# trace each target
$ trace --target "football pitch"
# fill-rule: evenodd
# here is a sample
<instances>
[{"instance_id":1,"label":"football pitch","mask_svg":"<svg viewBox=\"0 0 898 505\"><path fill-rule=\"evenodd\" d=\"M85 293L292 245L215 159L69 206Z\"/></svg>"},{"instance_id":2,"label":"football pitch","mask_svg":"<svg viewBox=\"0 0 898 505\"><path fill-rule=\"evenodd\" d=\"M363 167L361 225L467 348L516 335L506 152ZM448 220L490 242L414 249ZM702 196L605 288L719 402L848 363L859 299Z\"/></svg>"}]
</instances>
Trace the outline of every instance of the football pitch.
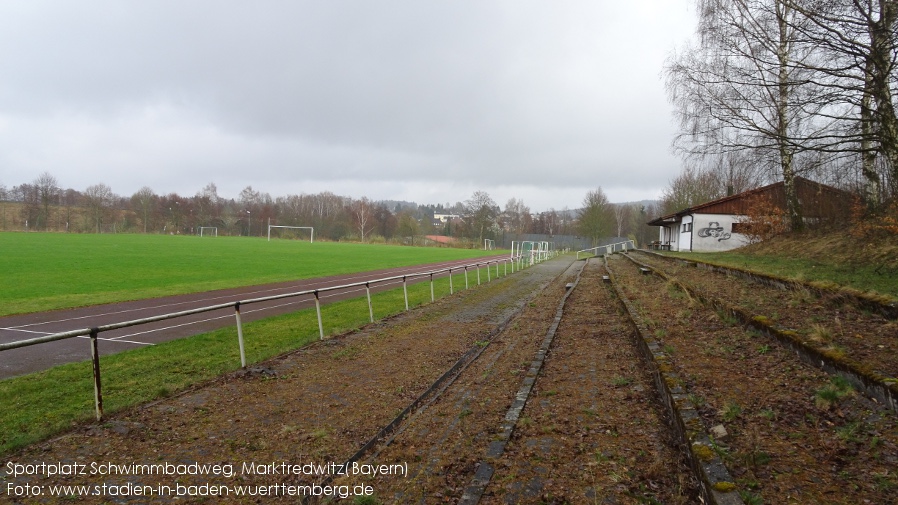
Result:
<instances>
[{"instance_id":1,"label":"football pitch","mask_svg":"<svg viewBox=\"0 0 898 505\"><path fill-rule=\"evenodd\" d=\"M164 235L21 233L0 233L0 316L75 307L309 278L494 255L497 251L413 247L325 242L310 243L298 240L266 240L262 238L177 236Z\"/></svg>"}]
</instances>

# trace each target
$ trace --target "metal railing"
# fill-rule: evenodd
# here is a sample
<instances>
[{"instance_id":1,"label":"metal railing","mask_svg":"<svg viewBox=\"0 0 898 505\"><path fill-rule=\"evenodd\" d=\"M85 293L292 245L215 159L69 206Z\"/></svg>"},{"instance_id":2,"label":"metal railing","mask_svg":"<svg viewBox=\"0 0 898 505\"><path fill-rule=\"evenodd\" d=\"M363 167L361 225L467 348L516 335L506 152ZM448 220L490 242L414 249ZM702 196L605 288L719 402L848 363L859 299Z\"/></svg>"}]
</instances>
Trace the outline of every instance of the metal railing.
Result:
<instances>
[{"instance_id":1,"label":"metal railing","mask_svg":"<svg viewBox=\"0 0 898 505\"><path fill-rule=\"evenodd\" d=\"M612 254L618 251L625 251L629 249L635 249L635 244L633 240L628 240L615 243L577 251L576 257L579 261L580 258L580 254L592 251L593 256L598 256L601 254ZM602 253L599 253L600 248L604 250Z\"/></svg>"},{"instance_id":2,"label":"metal railing","mask_svg":"<svg viewBox=\"0 0 898 505\"><path fill-rule=\"evenodd\" d=\"M375 322L371 295L371 286L375 284L394 284L401 280L404 294L405 310L409 311L409 302L407 286L409 280L429 276L430 284L431 303L435 301L433 280L435 275L447 274L449 278L450 294L454 294L452 273L464 271L465 281L465 290L469 288L468 275L469 269L477 269L477 285L481 283L480 270L486 265L488 283L492 278L491 268L495 265L495 277L499 278L499 266L504 263L504 273L507 277L510 264L512 274L530 265L530 258L519 257L513 258L503 258L450 267L429 271L395 276L341 285L235 301L144 318L62 332L34 338L6 343L0 343L0 352L20 348L77 337L89 336L93 369L96 415L98 421L103 417L101 379L98 346L98 335L103 332L234 307L241 363L241 367L246 368L243 329L240 312L241 306L282 299L309 296L314 297L320 339L325 339L320 300L320 293L350 289L365 286L370 322Z\"/></svg>"}]
</instances>

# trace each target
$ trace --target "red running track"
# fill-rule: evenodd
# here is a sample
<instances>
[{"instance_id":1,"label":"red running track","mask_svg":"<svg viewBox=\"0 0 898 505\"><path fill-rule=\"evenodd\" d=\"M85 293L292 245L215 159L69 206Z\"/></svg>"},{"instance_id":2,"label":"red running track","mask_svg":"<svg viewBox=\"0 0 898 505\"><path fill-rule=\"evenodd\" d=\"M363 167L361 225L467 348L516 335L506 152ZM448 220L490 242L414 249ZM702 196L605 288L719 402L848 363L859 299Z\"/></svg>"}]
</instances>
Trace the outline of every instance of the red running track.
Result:
<instances>
[{"instance_id":1,"label":"red running track","mask_svg":"<svg viewBox=\"0 0 898 505\"><path fill-rule=\"evenodd\" d=\"M244 287L47 312L10 316L0 318L0 344L29 339L51 334L82 329L248 299L356 283L396 276L408 275L475 263L476 258L454 261L292 281L274 284ZM100 333L98 346L101 356L206 332L235 324L234 308L224 308L219 310ZM0 379L38 371L62 364L90 359L90 337L84 336L24 347L0 352ZM244 323L315 306L311 295L257 303L241 307L241 318ZM364 286L320 293L321 304L364 295ZM372 293L402 285L401 280L371 285ZM409 283L429 280L428 276L409 279ZM484 257L484 262L498 257Z\"/></svg>"}]
</instances>

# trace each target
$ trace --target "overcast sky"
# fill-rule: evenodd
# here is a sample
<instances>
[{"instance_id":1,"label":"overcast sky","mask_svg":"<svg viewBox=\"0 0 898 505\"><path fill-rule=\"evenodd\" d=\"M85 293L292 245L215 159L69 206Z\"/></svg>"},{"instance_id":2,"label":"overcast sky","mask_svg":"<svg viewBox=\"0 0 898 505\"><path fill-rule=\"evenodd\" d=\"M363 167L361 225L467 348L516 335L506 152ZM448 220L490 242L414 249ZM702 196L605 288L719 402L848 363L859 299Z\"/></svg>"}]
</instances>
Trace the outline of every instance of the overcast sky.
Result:
<instances>
[{"instance_id":1,"label":"overcast sky","mask_svg":"<svg viewBox=\"0 0 898 505\"><path fill-rule=\"evenodd\" d=\"M521 198L534 211L579 207L587 191L600 186L613 202L656 198L681 166L669 150L675 127L661 76L664 59L691 36L695 22L690 0L339 1L123 0L95 1L0 0L0 182L8 187L32 181L45 170L55 176L62 187L79 189L102 182L124 197L147 185L160 194L174 192L191 197L212 181L223 197L235 197L247 185L275 196L326 191L346 196L437 203L464 201L476 190L487 191L501 207L511 197Z\"/></svg>"}]
</instances>

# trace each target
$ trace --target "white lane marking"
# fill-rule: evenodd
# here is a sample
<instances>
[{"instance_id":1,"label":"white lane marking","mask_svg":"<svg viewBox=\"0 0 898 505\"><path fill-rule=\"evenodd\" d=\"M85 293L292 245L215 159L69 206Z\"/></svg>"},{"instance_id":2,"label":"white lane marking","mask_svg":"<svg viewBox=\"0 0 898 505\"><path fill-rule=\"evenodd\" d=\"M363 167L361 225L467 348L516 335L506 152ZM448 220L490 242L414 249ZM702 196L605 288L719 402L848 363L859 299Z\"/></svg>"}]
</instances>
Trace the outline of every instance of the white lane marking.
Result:
<instances>
[{"instance_id":1,"label":"white lane marking","mask_svg":"<svg viewBox=\"0 0 898 505\"><path fill-rule=\"evenodd\" d=\"M49 332L45 332L26 330L6 328L0 328L0 330L9 330L18 331L36 334L45 335L50 335L54 333ZM119 338L106 338L98 337L98 340L109 341L117 341L128 342L130 341L119 340ZM146 345L154 345L154 344L142 342L138 342L129 342L132 343ZM89 339L91 336L78 335L77 338Z\"/></svg>"},{"instance_id":2,"label":"white lane marking","mask_svg":"<svg viewBox=\"0 0 898 505\"><path fill-rule=\"evenodd\" d=\"M132 341L124 340L120 340L113 338L102 338L98 337L98 340L109 342L120 342L151 346L156 344L144 342ZM77 338L90 339L90 336L77 336Z\"/></svg>"},{"instance_id":3,"label":"white lane marking","mask_svg":"<svg viewBox=\"0 0 898 505\"><path fill-rule=\"evenodd\" d=\"M194 321L180 324L167 326L150 330L132 333L118 337L113 337L109 340L119 340L125 338L157 332L186 326L231 317L231 315L226 315Z\"/></svg>"},{"instance_id":4,"label":"white lane marking","mask_svg":"<svg viewBox=\"0 0 898 505\"><path fill-rule=\"evenodd\" d=\"M227 315L219 316L180 324L167 326L159 328L138 332L132 333L118 337L113 337L107 340L117 340L176 328L233 317L233 315ZM270 310L296 304L311 303L312 299L302 299L304 300L290 302L248 310L241 311L246 314ZM336 293L325 295L321 295L320 298L328 298L348 293L362 292L362 289L355 289L351 290L344 290Z\"/></svg>"},{"instance_id":5,"label":"white lane marking","mask_svg":"<svg viewBox=\"0 0 898 505\"><path fill-rule=\"evenodd\" d=\"M22 327L1 327L0 331L13 331L29 333L37 334L48 335L52 334L54 332L46 332L21 329L20 328Z\"/></svg>"},{"instance_id":6,"label":"white lane marking","mask_svg":"<svg viewBox=\"0 0 898 505\"><path fill-rule=\"evenodd\" d=\"M84 319L90 319L139 311L144 311L189 304L195 304L202 306L212 301L222 299L232 299L236 297L232 294L205 298L196 300L163 304L153 306L136 308L97 314L73 317L8 327L3 329L13 330L43 325L73 321ZM239 296L245 298L249 295L282 291L289 291L297 289L297 287L284 287L280 288L272 288L243 293ZM301 290L312 289L317 285L328 283L318 278L294 281L298 283L309 281L308 287ZM366 280L376 280L380 274L364 274L351 276L342 279L347 280L360 279L365 281L367 276L371 278ZM455 261L435 264L430 267L432 269L447 268L457 263L466 264L463 259ZM419 267L401 267L391 271L398 275L403 271L421 268ZM417 270L404 274L410 276L425 274L431 270ZM173 295L177 297L186 295Z\"/></svg>"}]
</instances>

